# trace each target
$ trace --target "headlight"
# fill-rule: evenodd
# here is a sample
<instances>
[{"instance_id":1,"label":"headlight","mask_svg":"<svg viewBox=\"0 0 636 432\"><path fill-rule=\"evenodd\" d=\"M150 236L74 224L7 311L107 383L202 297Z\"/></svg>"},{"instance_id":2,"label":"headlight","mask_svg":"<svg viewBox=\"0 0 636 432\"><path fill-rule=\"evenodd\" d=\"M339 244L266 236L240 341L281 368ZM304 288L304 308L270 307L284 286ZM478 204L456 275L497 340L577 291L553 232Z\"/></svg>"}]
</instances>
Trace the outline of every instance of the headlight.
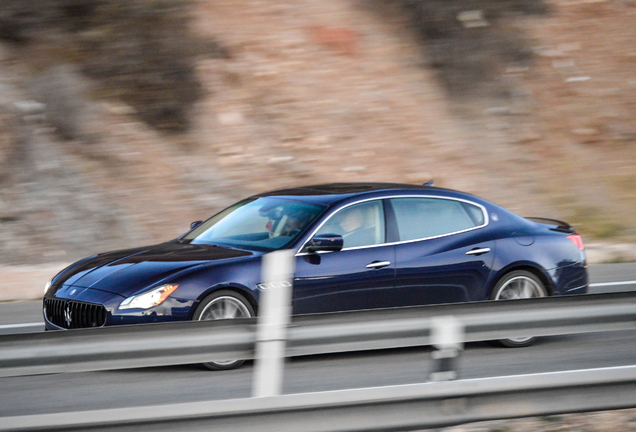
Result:
<instances>
[{"instance_id":1,"label":"headlight","mask_svg":"<svg viewBox=\"0 0 636 432\"><path fill-rule=\"evenodd\" d=\"M49 280L46 284L44 288L44 294L46 294L52 283L52 280Z\"/></svg>"},{"instance_id":2,"label":"headlight","mask_svg":"<svg viewBox=\"0 0 636 432\"><path fill-rule=\"evenodd\" d=\"M178 288L178 285L165 285L141 294L129 297L122 302L119 307L120 310L127 309L147 309L158 305L164 302L170 295L173 292Z\"/></svg>"}]
</instances>

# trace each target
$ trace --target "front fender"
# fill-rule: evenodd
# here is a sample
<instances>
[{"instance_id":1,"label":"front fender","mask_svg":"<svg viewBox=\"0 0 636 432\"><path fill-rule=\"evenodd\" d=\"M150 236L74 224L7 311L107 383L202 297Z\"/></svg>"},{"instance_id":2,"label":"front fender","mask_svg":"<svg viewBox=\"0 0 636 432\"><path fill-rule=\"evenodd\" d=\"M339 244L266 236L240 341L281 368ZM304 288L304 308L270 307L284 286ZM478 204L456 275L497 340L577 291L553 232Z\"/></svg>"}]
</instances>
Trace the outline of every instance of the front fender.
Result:
<instances>
[{"instance_id":1,"label":"front fender","mask_svg":"<svg viewBox=\"0 0 636 432\"><path fill-rule=\"evenodd\" d=\"M245 286L237 284L219 284L209 288L200 295L198 299L193 302L193 305L190 311L188 319L191 320L193 317L197 307L206 297L218 291L224 290L236 292L236 293L240 294L248 300L258 315L258 308L259 290L255 288L251 289Z\"/></svg>"}]
</instances>

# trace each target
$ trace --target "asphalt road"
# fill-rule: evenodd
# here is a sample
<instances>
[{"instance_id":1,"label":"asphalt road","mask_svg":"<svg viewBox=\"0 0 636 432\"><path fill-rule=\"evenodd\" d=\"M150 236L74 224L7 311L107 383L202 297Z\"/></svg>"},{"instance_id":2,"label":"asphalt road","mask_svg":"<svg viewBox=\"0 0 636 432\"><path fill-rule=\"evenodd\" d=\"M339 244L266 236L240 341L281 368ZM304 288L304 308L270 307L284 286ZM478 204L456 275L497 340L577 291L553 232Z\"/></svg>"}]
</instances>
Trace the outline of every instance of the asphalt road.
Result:
<instances>
[{"instance_id":1,"label":"asphalt road","mask_svg":"<svg viewBox=\"0 0 636 432\"><path fill-rule=\"evenodd\" d=\"M253 370L252 365L248 364L239 370L224 372L210 372L197 365L100 372L7 378L0 379L0 417L17 415L118 407L168 404L205 400L249 397ZM505 349L482 343L468 344L456 367L460 378L470 378L627 365L633 364L636 357L636 331L624 331L596 334L588 334L543 338L533 346L521 349ZM285 370L284 393L295 393L425 382L432 368L430 347L306 357L289 360ZM636 290L636 263L591 266L591 292ZM40 331L38 326L16 327L12 325L41 322L40 302L0 303L0 332Z\"/></svg>"}]
</instances>

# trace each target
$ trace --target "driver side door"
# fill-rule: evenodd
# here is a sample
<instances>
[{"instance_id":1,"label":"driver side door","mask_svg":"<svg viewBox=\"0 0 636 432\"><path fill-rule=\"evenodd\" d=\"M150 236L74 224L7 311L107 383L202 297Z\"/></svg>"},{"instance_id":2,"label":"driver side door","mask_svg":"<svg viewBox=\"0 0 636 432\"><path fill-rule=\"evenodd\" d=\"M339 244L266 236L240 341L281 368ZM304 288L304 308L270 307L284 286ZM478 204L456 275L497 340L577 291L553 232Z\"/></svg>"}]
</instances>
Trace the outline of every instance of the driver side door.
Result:
<instances>
[{"instance_id":1,"label":"driver side door","mask_svg":"<svg viewBox=\"0 0 636 432\"><path fill-rule=\"evenodd\" d=\"M344 244L342 251L310 253L301 251L296 257L296 263L293 293L293 314L319 313L366 309L375 306L374 296L393 287L395 275L395 246L386 244L386 229L384 207L382 200L378 199L354 204L342 208L330 215L314 234L337 234L343 236ZM349 235L343 227L343 221L355 212L362 215L362 226L358 227L356 234Z\"/></svg>"}]
</instances>

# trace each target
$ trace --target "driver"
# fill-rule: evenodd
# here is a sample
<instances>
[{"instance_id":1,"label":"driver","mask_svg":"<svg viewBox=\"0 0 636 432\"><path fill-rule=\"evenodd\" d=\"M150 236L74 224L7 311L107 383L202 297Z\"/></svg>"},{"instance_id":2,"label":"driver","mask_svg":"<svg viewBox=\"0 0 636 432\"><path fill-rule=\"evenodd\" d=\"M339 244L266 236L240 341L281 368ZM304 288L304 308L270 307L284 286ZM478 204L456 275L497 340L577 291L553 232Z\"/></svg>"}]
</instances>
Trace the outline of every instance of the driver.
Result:
<instances>
[{"instance_id":1,"label":"driver","mask_svg":"<svg viewBox=\"0 0 636 432\"><path fill-rule=\"evenodd\" d=\"M286 222L281 231L281 235L289 236L294 237L300 233L308 224L311 219L311 215L306 211L300 210L289 214Z\"/></svg>"},{"instance_id":2,"label":"driver","mask_svg":"<svg viewBox=\"0 0 636 432\"><path fill-rule=\"evenodd\" d=\"M283 215L277 220L269 220L266 225L266 229L269 233L269 237L287 236L294 237L299 233L307 226L311 219L311 214L304 210L297 210Z\"/></svg>"}]
</instances>

